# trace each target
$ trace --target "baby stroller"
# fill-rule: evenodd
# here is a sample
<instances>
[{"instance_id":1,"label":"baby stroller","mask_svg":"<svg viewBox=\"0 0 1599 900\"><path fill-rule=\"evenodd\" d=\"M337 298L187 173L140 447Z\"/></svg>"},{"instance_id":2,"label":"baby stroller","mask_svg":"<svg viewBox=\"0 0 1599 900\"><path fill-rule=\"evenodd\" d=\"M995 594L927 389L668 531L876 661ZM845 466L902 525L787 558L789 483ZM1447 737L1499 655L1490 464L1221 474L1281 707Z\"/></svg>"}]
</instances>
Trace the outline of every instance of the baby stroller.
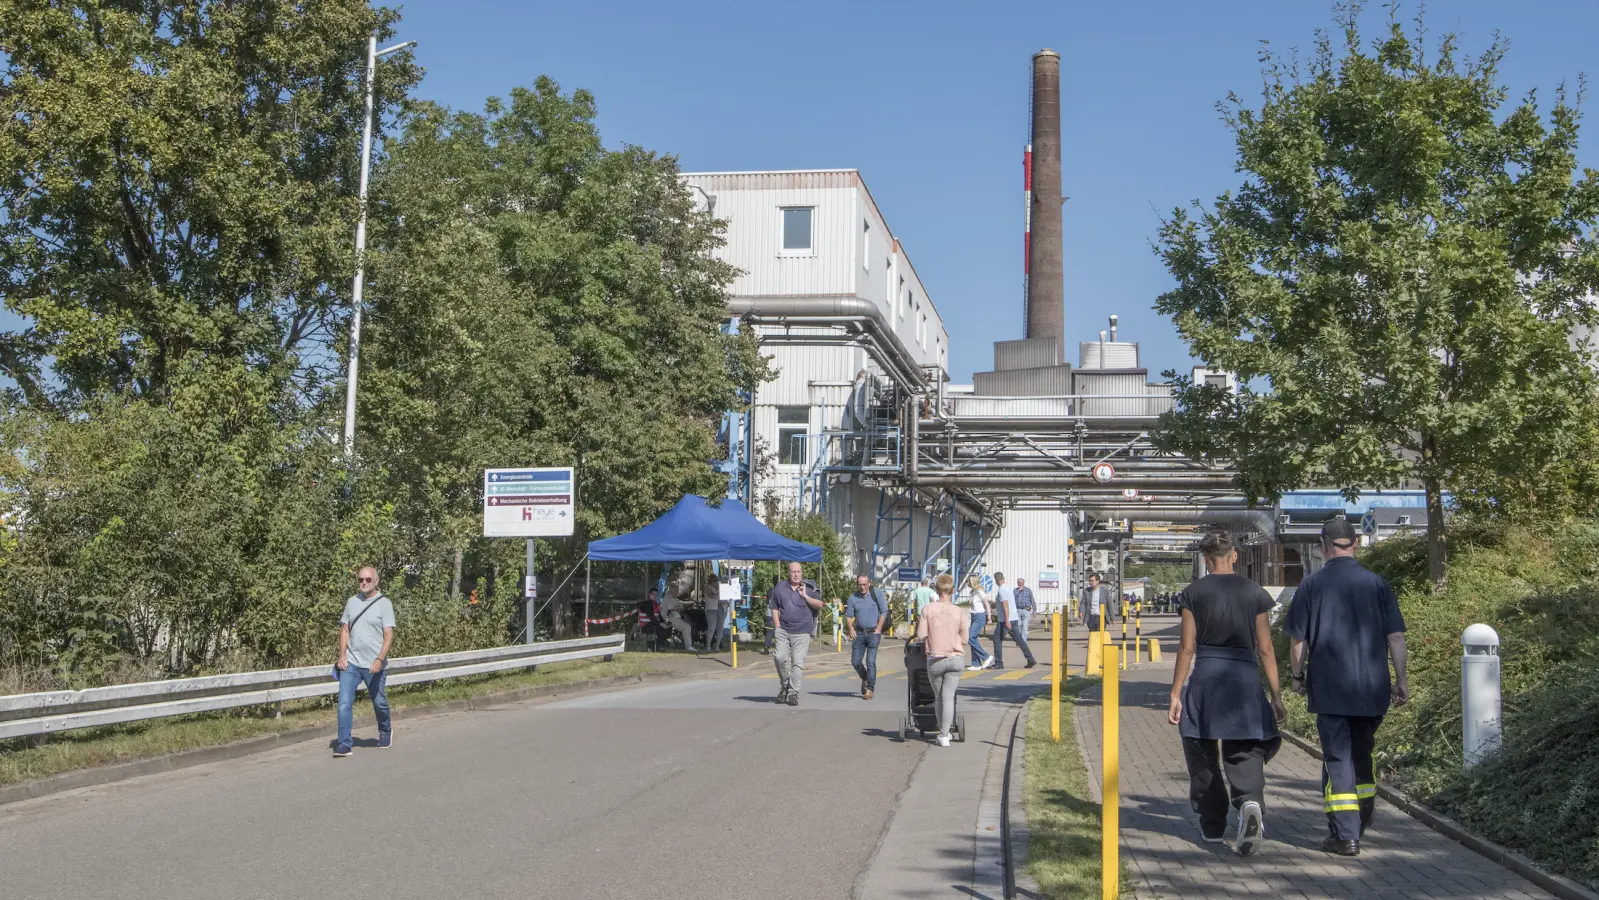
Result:
<instances>
[{"instance_id":1,"label":"baby stroller","mask_svg":"<svg viewBox=\"0 0 1599 900\"><path fill-rule=\"evenodd\" d=\"M907 710L901 721L898 735L902 743L913 729L923 738L930 734L935 734L939 731L936 703L928 674L925 647L921 641L911 641L906 644L904 661L907 678ZM952 741L964 742L965 737L964 718L958 711L958 692L951 732Z\"/></svg>"}]
</instances>

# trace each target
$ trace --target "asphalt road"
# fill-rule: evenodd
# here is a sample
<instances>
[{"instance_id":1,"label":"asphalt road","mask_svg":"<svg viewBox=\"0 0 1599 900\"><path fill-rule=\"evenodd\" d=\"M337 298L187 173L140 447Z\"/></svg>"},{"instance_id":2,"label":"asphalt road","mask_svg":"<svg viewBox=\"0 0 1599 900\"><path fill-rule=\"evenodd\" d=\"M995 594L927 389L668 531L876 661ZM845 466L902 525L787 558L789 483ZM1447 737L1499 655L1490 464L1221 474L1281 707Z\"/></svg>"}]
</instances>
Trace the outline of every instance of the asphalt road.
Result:
<instances>
[{"instance_id":1,"label":"asphalt road","mask_svg":"<svg viewBox=\"0 0 1599 900\"><path fill-rule=\"evenodd\" d=\"M108 898L223 900L323 896L406 898L844 898L861 894L861 883L913 883L931 826L947 834L946 868L923 879L933 886L903 896L961 895L963 847L971 847L978 794L1002 711L1045 686L1048 668L980 674L962 683L963 708L975 738L950 750L895 739L905 694L898 641L884 644L878 697L864 702L844 654L815 653L800 709L773 705L776 683L768 657L744 652L738 672L542 704L526 703L397 722L395 748L379 751L360 728L355 756L335 761L322 743L300 744L258 755L0 807L0 895L38 900ZM897 808L947 809L948 824L902 821L890 829ZM946 754L926 776L915 775L926 753ZM1047 658L1047 636L1034 634L1035 651Z\"/></svg>"}]
</instances>

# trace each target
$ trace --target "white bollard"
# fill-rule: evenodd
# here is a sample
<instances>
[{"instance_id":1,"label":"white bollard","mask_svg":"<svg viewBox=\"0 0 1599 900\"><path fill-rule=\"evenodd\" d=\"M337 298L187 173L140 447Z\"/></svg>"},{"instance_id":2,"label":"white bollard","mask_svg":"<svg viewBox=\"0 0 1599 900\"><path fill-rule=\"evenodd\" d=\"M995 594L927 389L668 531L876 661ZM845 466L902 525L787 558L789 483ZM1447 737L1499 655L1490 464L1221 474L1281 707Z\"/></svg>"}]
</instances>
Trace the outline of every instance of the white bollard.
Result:
<instances>
[{"instance_id":1,"label":"white bollard","mask_svg":"<svg viewBox=\"0 0 1599 900\"><path fill-rule=\"evenodd\" d=\"M1464 652L1462 658L1462 693L1464 765L1469 768L1500 748L1502 735L1500 661L1498 653L1499 638L1494 629L1481 623L1468 626L1462 637Z\"/></svg>"}]
</instances>

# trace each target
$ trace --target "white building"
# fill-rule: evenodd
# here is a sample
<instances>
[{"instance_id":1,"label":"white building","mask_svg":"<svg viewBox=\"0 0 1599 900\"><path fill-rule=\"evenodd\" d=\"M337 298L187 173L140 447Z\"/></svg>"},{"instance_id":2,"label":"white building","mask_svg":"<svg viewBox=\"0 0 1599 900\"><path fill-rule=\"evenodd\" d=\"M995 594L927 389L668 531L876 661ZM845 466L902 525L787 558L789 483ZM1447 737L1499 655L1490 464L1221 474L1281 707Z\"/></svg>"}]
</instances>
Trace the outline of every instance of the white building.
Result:
<instances>
[{"instance_id":1,"label":"white building","mask_svg":"<svg viewBox=\"0 0 1599 900\"><path fill-rule=\"evenodd\" d=\"M715 217L727 221L726 244L716 255L741 271L731 288L730 313L753 318L779 377L758 387L752 416L757 445L776 469L755 476L754 511L762 516L768 503L823 512L852 547L855 571L865 571L877 545L880 578L899 566L921 566L940 557L938 526L924 510L880 524L880 514L893 500L886 492L860 483L873 480L871 471L818 477L819 469L848 457L865 461L899 462L894 414L908 402L907 375L935 383L947 380L949 338L935 304L857 170L687 173L683 180L709 202ZM885 529L909 528L913 541L899 534L899 544L925 549L885 557ZM864 424L881 425L882 442L860 442Z\"/></svg>"}]
</instances>

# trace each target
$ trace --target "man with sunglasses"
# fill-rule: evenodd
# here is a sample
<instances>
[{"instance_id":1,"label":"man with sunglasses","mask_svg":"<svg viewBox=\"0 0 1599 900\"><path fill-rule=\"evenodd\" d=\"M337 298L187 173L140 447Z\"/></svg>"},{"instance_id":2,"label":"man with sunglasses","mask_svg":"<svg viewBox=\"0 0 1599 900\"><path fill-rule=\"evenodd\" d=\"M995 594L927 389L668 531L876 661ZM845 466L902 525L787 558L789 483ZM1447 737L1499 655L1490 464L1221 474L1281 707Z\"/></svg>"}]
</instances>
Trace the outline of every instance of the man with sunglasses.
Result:
<instances>
[{"instance_id":1,"label":"man with sunglasses","mask_svg":"<svg viewBox=\"0 0 1599 900\"><path fill-rule=\"evenodd\" d=\"M349 756L352 750L353 703L358 686L365 684L372 701L378 728L378 748L392 747L392 722L384 688L387 673L386 660L392 646L396 617L391 602L378 590L378 575L373 567L363 567L358 574L358 593L348 599L341 620L341 629L335 667L339 683L338 702L338 732L334 755L338 758Z\"/></svg>"}]
</instances>

